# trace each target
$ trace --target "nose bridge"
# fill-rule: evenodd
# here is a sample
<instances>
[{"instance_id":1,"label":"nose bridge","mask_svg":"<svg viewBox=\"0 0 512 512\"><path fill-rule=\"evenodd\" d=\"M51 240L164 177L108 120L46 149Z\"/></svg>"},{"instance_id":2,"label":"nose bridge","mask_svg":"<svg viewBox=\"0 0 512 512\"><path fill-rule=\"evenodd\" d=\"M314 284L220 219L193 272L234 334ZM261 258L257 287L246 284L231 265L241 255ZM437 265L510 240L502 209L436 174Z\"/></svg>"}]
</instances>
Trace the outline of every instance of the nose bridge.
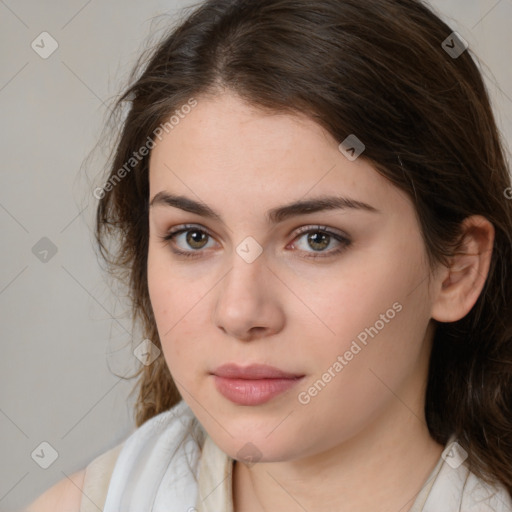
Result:
<instances>
[{"instance_id":1,"label":"nose bridge","mask_svg":"<svg viewBox=\"0 0 512 512\"><path fill-rule=\"evenodd\" d=\"M236 247L232 255L231 268L221 284L216 300L214 320L217 326L236 338L245 339L249 337L252 330L256 327L260 330L275 332L282 319L273 289L269 284L267 262L261 246L254 240L245 240Z\"/></svg>"},{"instance_id":2,"label":"nose bridge","mask_svg":"<svg viewBox=\"0 0 512 512\"><path fill-rule=\"evenodd\" d=\"M262 248L254 239L250 240L246 239L237 246L236 246L232 256L231 265L231 270L226 277L226 281L223 288L223 294L227 294L243 300L246 295L252 299L256 299L260 297L260 287L265 280L264 276L266 268L266 259Z\"/></svg>"}]
</instances>

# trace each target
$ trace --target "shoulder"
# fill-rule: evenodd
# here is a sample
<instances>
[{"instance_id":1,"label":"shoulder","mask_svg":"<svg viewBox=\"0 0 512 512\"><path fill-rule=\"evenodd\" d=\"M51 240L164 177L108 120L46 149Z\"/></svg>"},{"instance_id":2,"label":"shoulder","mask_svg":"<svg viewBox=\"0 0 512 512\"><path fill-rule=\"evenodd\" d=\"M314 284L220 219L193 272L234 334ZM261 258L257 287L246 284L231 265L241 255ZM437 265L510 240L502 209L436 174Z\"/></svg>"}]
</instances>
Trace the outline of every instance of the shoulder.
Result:
<instances>
[{"instance_id":1,"label":"shoulder","mask_svg":"<svg viewBox=\"0 0 512 512\"><path fill-rule=\"evenodd\" d=\"M83 495L82 493L86 472L86 468L63 479L56 484L41 495L26 508L23 512L79 512Z\"/></svg>"},{"instance_id":2,"label":"shoulder","mask_svg":"<svg viewBox=\"0 0 512 512\"><path fill-rule=\"evenodd\" d=\"M124 448L128 448L123 455L133 463L134 453L132 453L140 442L161 434L171 427L181 430L195 420L195 425L201 430L191 411L183 400L170 409L159 414L146 422L132 433L126 440L95 458L87 467L60 481L40 496L21 512L80 512L87 509L87 503L82 503L84 495L91 498L93 503L104 503L116 464ZM120 468L120 472L130 468Z\"/></svg>"},{"instance_id":3,"label":"shoulder","mask_svg":"<svg viewBox=\"0 0 512 512\"><path fill-rule=\"evenodd\" d=\"M123 442L113 448L101 454L89 463L87 467L63 479L45 492L26 508L22 512L80 512L89 509L82 502L85 495L91 503L104 503L106 497L111 476L119 454L123 446Z\"/></svg>"}]
</instances>

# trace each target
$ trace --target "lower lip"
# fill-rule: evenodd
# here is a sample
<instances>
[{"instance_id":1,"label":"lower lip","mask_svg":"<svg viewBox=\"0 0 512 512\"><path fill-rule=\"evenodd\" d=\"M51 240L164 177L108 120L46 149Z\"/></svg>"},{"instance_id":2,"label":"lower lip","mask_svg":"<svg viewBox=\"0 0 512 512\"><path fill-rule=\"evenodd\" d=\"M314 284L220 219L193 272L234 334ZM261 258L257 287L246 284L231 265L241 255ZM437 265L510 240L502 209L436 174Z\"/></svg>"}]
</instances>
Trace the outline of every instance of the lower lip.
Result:
<instances>
[{"instance_id":1,"label":"lower lip","mask_svg":"<svg viewBox=\"0 0 512 512\"><path fill-rule=\"evenodd\" d=\"M281 378L263 379L256 379L252 380L221 377L214 375L216 388L225 397L236 404L243 405L257 405L262 404L270 400L276 396L288 390L297 384L303 377L299 377L292 379Z\"/></svg>"}]
</instances>

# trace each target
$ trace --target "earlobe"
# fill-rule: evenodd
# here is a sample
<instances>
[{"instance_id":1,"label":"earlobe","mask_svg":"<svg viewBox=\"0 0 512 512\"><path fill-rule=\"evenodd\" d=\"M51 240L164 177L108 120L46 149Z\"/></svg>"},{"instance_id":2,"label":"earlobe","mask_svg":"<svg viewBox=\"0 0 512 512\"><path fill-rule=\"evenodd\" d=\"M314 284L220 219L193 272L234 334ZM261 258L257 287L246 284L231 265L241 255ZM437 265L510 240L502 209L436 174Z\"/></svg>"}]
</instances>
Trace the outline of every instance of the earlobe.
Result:
<instances>
[{"instance_id":1,"label":"earlobe","mask_svg":"<svg viewBox=\"0 0 512 512\"><path fill-rule=\"evenodd\" d=\"M463 237L458 249L451 259L449 268L445 267L439 273L435 283L435 294L432 306L432 318L441 322L453 322L459 320L468 314L476 302L485 284L490 266L495 231L493 225L484 217L476 215L466 218L463 222Z\"/></svg>"}]
</instances>

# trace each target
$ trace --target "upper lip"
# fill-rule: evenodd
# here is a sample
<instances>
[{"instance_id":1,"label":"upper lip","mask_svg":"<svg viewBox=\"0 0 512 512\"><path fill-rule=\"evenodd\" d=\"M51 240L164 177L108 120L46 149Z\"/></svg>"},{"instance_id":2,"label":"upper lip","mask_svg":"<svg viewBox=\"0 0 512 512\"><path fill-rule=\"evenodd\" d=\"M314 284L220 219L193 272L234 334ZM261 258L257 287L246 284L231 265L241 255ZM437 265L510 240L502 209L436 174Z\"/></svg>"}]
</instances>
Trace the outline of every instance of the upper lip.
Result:
<instances>
[{"instance_id":1,"label":"upper lip","mask_svg":"<svg viewBox=\"0 0 512 512\"><path fill-rule=\"evenodd\" d=\"M247 366L241 366L233 363L229 363L217 367L212 373L217 376L229 378L250 379L262 379L281 378L292 379L302 377L303 375L286 372L275 367L267 365L258 364L254 364Z\"/></svg>"}]
</instances>

